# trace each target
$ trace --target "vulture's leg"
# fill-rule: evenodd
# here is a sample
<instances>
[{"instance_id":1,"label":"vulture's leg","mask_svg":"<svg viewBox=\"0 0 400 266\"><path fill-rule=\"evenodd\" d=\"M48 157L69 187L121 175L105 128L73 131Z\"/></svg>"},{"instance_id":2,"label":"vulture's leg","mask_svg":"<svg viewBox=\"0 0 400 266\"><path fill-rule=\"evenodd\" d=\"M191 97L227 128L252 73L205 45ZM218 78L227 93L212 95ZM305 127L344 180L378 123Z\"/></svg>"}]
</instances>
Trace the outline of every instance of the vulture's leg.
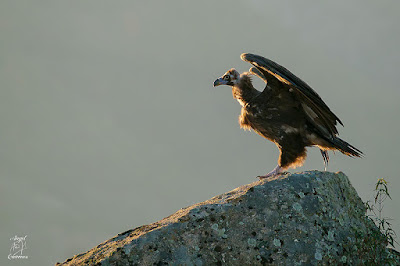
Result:
<instances>
[{"instance_id":1,"label":"vulture's leg","mask_svg":"<svg viewBox=\"0 0 400 266\"><path fill-rule=\"evenodd\" d=\"M281 145L277 145L280 150L280 155L278 161L278 166L276 167L270 172L264 176L259 176L260 179L269 177L283 172L289 168L295 168L302 165L306 157L306 152L305 147L301 141L300 137L292 135L292 138L284 139Z\"/></svg>"},{"instance_id":2,"label":"vulture's leg","mask_svg":"<svg viewBox=\"0 0 400 266\"><path fill-rule=\"evenodd\" d=\"M284 170L283 168L278 165L274 168L274 169L265 175L263 176L258 176L259 179L267 178L278 174L283 172Z\"/></svg>"},{"instance_id":3,"label":"vulture's leg","mask_svg":"<svg viewBox=\"0 0 400 266\"><path fill-rule=\"evenodd\" d=\"M327 171L327 167L329 162L329 156L328 151L320 149L320 151L322 155L324 162L324 171Z\"/></svg>"}]
</instances>

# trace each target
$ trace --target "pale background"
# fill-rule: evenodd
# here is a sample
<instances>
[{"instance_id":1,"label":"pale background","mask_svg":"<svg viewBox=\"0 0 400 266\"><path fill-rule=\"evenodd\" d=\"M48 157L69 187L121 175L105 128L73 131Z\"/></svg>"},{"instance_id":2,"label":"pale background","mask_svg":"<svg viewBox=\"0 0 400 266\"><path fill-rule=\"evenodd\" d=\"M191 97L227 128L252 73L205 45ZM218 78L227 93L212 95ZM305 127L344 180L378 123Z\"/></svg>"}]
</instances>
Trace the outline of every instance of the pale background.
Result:
<instances>
[{"instance_id":1,"label":"pale background","mask_svg":"<svg viewBox=\"0 0 400 266\"><path fill-rule=\"evenodd\" d=\"M239 59L242 52L256 53L277 61L311 85L345 124L345 128L339 128L341 137L365 152L365 159L351 159L339 153L331 154L331 163L328 170L345 172L363 200L371 199L376 178L383 177L388 179L393 200L385 206L385 215L393 218L394 229L400 234L400 181L398 175L399 158L400 100L399 72L400 66L400 1L333 1L326 3L311 1L272 2L260 1L53 1L2 0L0 4L0 124L0 211L1 217L0 240L0 265L50 265L87 250L123 231L156 221L184 207L254 181L257 175L264 174L276 165L278 150L274 145L255 134L241 130L237 122L240 106L232 97L229 87L212 88L213 80L232 67L245 72L251 66ZM7 261L13 235L27 236L27 260ZM310 149L307 163L297 171L316 169L323 170L323 161L318 149Z\"/></svg>"}]
</instances>

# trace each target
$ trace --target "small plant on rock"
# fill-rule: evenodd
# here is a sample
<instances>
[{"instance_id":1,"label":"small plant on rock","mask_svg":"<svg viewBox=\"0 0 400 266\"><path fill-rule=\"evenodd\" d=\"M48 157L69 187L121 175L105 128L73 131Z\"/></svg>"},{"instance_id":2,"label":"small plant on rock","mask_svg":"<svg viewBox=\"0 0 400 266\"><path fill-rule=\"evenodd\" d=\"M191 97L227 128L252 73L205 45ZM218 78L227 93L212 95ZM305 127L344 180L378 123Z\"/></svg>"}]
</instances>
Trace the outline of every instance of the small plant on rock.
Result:
<instances>
[{"instance_id":1,"label":"small plant on rock","mask_svg":"<svg viewBox=\"0 0 400 266\"><path fill-rule=\"evenodd\" d=\"M381 232L386 238L389 246L393 248L395 247L395 243L398 244L395 239L396 235L394 231L390 222L392 219L383 216L384 203L387 198L391 199L388 189L388 183L384 178L380 178L377 182L375 188L375 193L374 202L368 201L366 203L367 210L371 213L369 216L375 223Z\"/></svg>"},{"instance_id":2,"label":"small plant on rock","mask_svg":"<svg viewBox=\"0 0 400 266\"><path fill-rule=\"evenodd\" d=\"M396 240L396 233L392 228L391 219L383 215L384 203L388 198L391 199L388 188L388 182L383 178L379 178L374 189L375 195L373 202L369 201L365 203L367 210L369 213L368 217L375 223L378 228L380 232L385 238L388 246L395 249L395 245L399 243ZM391 254L387 256L380 254L376 257L375 256L375 261L383 262L390 265L395 265L396 259L394 258L393 253L399 253L396 251L389 248Z\"/></svg>"}]
</instances>

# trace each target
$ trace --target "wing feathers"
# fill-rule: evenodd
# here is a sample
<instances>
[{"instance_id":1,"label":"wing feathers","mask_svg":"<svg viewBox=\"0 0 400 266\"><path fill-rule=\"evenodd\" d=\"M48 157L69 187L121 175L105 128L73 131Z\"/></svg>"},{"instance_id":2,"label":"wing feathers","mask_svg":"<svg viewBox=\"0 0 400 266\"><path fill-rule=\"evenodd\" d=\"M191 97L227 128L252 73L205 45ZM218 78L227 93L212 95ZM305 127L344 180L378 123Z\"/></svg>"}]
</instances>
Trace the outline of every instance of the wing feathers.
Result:
<instances>
[{"instance_id":1,"label":"wing feathers","mask_svg":"<svg viewBox=\"0 0 400 266\"><path fill-rule=\"evenodd\" d=\"M267 80L261 71L260 71L255 67L251 67L249 70L250 73L257 76L261 79L266 83L267 83Z\"/></svg>"},{"instance_id":2,"label":"wing feathers","mask_svg":"<svg viewBox=\"0 0 400 266\"><path fill-rule=\"evenodd\" d=\"M260 73L264 76L263 80L267 82L270 87L281 87L283 83L290 86L291 88L295 88L297 92L296 95L298 99L302 102L302 106L311 123L313 123L321 132L325 134L329 132L335 136L338 132L336 128L336 121L343 125L339 118L334 114L315 91L307 84L284 67L266 58L256 55L248 53L241 54L241 59L254 65L256 68L251 68L250 72L255 74L260 77Z\"/></svg>"}]
</instances>

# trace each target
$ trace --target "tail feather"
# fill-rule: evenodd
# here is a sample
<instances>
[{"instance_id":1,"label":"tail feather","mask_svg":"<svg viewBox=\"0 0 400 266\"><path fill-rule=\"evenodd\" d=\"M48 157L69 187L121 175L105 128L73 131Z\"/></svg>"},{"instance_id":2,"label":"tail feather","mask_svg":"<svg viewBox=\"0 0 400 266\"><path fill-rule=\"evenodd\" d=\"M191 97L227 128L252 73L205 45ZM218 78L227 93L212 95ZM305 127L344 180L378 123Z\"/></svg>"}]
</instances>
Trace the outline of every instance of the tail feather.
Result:
<instances>
[{"instance_id":1,"label":"tail feather","mask_svg":"<svg viewBox=\"0 0 400 266\"><path fill-rule=\"evenodd\" d=\"M361 157L363 156L363 152L353 146L345 141L337 137L335 137L329 140L334 147L344 154L349 156L352 157Z\"/></svg>"}]
</instances>

